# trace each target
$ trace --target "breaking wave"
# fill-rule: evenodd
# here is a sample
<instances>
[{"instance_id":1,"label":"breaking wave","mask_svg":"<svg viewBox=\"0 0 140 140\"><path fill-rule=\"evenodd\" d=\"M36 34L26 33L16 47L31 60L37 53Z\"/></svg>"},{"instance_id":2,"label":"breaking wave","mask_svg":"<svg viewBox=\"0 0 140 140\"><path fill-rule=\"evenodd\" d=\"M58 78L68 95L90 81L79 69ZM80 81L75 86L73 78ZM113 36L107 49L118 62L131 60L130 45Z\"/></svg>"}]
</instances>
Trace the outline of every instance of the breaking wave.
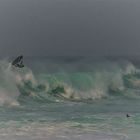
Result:
<instances>
[{"instance_id":1,"label":"breaking wave","mask_svg":"<svg viewBox=\"0 0 140 140\"><path fill-rule=\"evenodd\" d=\"M26 67L22 69L15 68L6 60L2 60L0 63L0 105L18 105L22 102L31 100L45 102L54 101L52 102L59 101L66 101L64 100L73 101L86 101L90 100L90 101L109 98L110 97L122 96L137 97L139 96L140 88L140 71L131 63L127 61L119 63L106 62L106 63L91 66L91 70L81 71L74 71L68 72L64 71L52 73L47 72L43 73L33 74L32 70Z\"/></svg>"}]
</instances>

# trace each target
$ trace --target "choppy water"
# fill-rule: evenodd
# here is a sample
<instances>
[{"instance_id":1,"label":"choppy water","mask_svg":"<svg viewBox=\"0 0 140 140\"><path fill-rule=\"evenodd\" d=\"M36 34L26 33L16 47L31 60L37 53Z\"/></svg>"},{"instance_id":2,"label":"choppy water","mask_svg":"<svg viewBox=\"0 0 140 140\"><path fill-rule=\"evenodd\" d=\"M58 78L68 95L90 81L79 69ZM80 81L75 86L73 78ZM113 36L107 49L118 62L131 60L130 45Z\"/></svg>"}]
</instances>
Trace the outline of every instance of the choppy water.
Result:
<instances>
[{"instance_id":1,"label":"choppy water","mask_svg":"<svg viewBox=\"0 0 140 140\"><path fill-rule=\"evenodd\" d=\"M129 61L96 61L92 61L75 58L77 59L57 60L35 59L25 60L26 67L22 69L15 68L11 66L8 60L1 60L0 63L0 135L0 140L72 140L136 140L140 140L140 73L138 66ZM131 116L129 118L125 117L127 113Z\"/></svg>"}]
</instances>

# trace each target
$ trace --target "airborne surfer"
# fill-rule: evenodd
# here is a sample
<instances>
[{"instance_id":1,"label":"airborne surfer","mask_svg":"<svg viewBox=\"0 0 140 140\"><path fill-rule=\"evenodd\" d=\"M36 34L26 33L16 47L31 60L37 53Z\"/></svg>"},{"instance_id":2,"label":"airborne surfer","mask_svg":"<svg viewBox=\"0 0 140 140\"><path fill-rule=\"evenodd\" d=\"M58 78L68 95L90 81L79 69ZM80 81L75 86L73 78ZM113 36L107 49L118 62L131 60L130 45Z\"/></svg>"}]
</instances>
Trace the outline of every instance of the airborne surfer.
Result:
<instances>
[{"instance_id":1,"label":"airborne surfer","mask_svg":"<svg viewBox=\"0 0 140 140\"><path fill-rule=\"evenodd\" d=\"M23 60L23 55L21 55L17 57L12 63L12 65L19 68L23 68L24 67Z\"/></svg>"}]
</instances>

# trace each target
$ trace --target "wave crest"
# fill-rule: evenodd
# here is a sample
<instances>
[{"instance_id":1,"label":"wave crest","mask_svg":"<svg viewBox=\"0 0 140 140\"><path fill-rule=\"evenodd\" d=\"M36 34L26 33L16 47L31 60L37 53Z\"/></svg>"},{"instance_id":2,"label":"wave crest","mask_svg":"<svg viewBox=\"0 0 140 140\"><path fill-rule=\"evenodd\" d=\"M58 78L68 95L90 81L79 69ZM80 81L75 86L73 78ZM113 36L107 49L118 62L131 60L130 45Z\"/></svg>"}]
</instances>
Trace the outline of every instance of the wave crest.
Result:
<instances>
[{"instance_id":1,"label":"wave crest","mask_svg":"<svg viewBox=\"0 0 140 140\"><path fill-rule=\"evenodd\" d=\"M62 72L50 74L48 73L41 73L37 75L33 74L32 70L26 67L22 69L19 69L12 66L6 60L0 61L0 105L6 104L9 105L19 105L20 100L25 97L31 99L49 101L68 100L72 101L93 100L105 98L109 98L110 96L123 95L129 89L140 89L140 74L139 70L135 68L133 64L129 62L112 64L112 63L104 65L101 67L95 67L95 69L85 72Z\"/></svg>"}]
</instances>

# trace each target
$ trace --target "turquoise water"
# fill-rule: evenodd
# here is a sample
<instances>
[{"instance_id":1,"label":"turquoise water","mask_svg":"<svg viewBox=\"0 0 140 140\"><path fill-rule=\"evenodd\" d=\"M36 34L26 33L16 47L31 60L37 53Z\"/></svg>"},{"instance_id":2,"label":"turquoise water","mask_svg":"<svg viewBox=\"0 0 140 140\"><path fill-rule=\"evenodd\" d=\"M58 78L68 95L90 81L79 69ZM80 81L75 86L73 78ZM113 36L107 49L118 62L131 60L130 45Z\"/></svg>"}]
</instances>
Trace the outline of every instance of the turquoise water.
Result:
<instances>
[{"instance_id":1,"label":"turquoise water","mask_svg":"<svg viewBox=\"0 0 140 140\"><path fill-rule=\"evenodd\" d=\"M23 69L18 69L11 66L7 60L1 60L0 65L0 140L74 140L139 140L140 138L140 94L140 73L138 68L128 61L120 62L107 62L109 61L94 63L90 63L75 62L56 62L43 60L39 60L30 65L31 61L27 61L27 67ZM129 118L125 117L127 113L131 116Z\"/></svg>"},{"instance_id":2,"label":"turquoise water","mask_svg":"<svg viewBox=\"0 0 140 140\"><path fill-rule=\"evenodd\" d=\"M137 140L139 139L140 123L140 115L139 111L140 109L140 105L139 101L135 101L131 102L124 100L119 100L117 101L101 101L97 103L74 103L70 102L56 103L34 104L26 105L22 105L19 107L14 107L6 108L2 107L0 110L1 111L0 118L0 139L16 139L20 140L31 139L39 139L43 140L50 139L71 139L82 140L86 139L90 140L94 139L105 140L130 140L134 139ZM129 113L131 117L127 119L126 114Z\"/></svg>"}]
</instances>

